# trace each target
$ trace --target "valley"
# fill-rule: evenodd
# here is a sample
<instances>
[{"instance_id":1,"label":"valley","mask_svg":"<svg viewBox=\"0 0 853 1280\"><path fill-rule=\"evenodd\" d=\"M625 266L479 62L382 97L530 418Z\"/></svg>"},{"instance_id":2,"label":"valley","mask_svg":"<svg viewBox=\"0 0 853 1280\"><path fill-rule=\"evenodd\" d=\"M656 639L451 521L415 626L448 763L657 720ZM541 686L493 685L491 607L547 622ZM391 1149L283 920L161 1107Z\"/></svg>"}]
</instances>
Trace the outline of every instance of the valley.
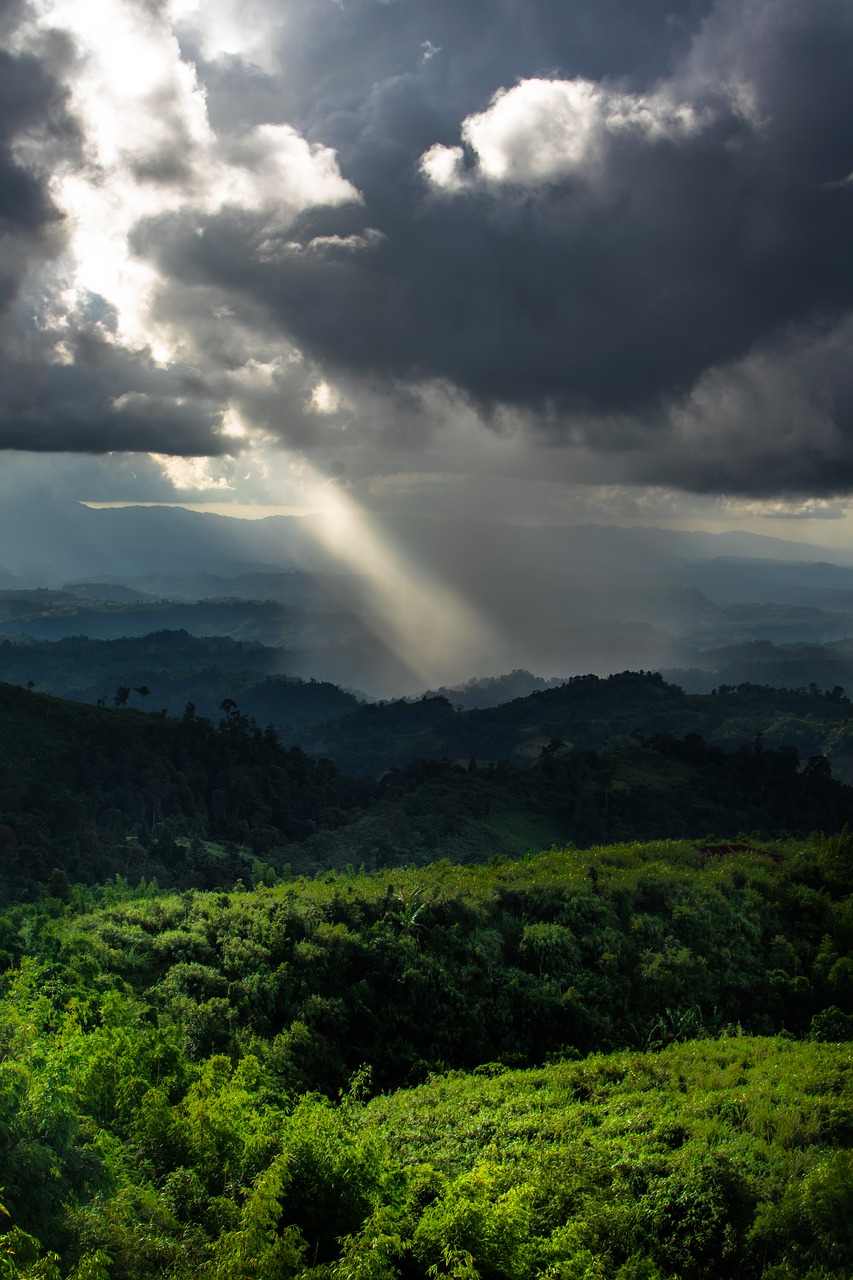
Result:
<instances>
[{"instance_id":1,"label":"valley","mask_svg":"<svg viewBox=\"0 0 853 1280\"><path fill-rule=\"evenodd\" d=\"M741 557L672 563L671 582L626 586L618 613L579 581L567 591L583 620L545 609L540 637L515 626L512 642L471 675L425 684L358 576L294 565L282 573L256 564L224 576L200 555L171 573L8 586L0 593L0 1266L9 1280L721 1280L847 1280L853 1260L851 1222L853 979L853 716L847 568L792 561L754 569ZM613 566L628 544L616 530L592 538L602 565ZM501 666L501 656L554 652L555 666ZM683 664L618 667L623 650ZM768 598L751 602L757 572ZM576 670L590 649L597 669Z\"/></svg>"}]
</instances>

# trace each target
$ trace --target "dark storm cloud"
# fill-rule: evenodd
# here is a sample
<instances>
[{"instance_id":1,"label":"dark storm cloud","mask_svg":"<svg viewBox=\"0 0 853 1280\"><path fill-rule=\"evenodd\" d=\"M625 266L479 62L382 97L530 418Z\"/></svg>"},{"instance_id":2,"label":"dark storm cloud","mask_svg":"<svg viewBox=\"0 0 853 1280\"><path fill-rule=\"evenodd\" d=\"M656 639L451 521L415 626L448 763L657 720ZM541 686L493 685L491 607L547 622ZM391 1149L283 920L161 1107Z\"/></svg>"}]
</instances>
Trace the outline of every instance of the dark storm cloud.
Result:
<instances>
[{"instance_id":1,"label":"dark storm cloud","mask_svg":"<svg viewBox=\"0 0 853 1280\"><path fill-rule=\"evenodd\" d=\"M4 231L25 229L36 231L39 226L56 217L56 213L44 189L44 185L15 160L12 153L12 146L18 133L43 114L45 107L53 105L56 95L55 88L33 58L16 58L0 49L0 227Z\"/></svg>"},{"instance_id":2,"label":"dark storm cloud","mask_svg":"<svg viewBox=\"0 0 853 1280\"><path fill-rule=\"evenodd\" d=\"M765 352L753 354L730 369L712 371L701 380L682 406L670 416L670 429L659 438L647 437L642 455L633 460L633 477L687 488L699 492L765 497L777 495L809 495L828 497L853 492L853 323L849 322L790 339Z\"/></svg>"},{"instance_id":3,"label":"dark storm cloud","mask_svg":"<svg viewBox=\"0 0 853 1280\"><path fill-rule=\"evenodd\" d=\"M5 448L49 452L62 448L74 452L151 451L189 456L225 452L229 443L217 436L218 410L195 370L174 366L166 373L156 368L144 352L133 353L111 343L95 326L65 335L66 362L57 363L35 343L27 355L8 362L0 375L0 440Z\"/></svg>"},{"instance_id":4,"label":"dark storm cloud","mask_svg":"<svg viewBox=\"0 0 853 1280\"><path fill-rule=\"evenodd\" d=\"M296 447L329 451L338 431L375 453L377 441L412 449L440 394L505 431L515 426L546 446L579 446L620 479L743 493L853 490L850 366L853 255L849 250L853 188L853 13L847 0L647 0L465 0L252 0L243 17L244 55L218 55L210 32L229 5L213 0L177 29L183 55L196 66L213 132L209 140L186 104L185 79L168 77L145 101L159 121L125 163L140 192L164 191L161 213L140 219L131 237L131 251L160 270L155 316L173 327L197 368L160 367L145 350L123 350L104 318L71 317L59 360L56 324L11 343L0 376L0 448L147 449L186 455L221 452L220 413L229 402L249 424ZM42 32L40 57L3 55L0 78L0 232L6 236L7 305L17 297L28 266L61 246L62 226L41 169L17 143L39 132L40 154L85 164L87 138L78 139L55 75L62 53ZM275 169L283 135L253 129L289 125L316 147L331 148L354 196L312 194L288 203L287 182L302 168ZM325 378L344 394L339 411L314 413L311 388ZM151 24L166 23L167 7L139 1ZM554 109L536 107L533 83L552 93ZM205 199L204 182L235 195ZM0 1L0 20L23 9Z\"/></svg>"},{"instance_id":5,"label":"dark storm cloud","mask_svg":"<svg viewBox=\"0 0 853 1280\"><path fill-rule=\"evenodd\" d=\"M337 148L342 173L363 193L364 205L310 211L286 235L304 250L258 253L258 239L246 222L223 213L199 237L163 220L138 239L175 277L214 282L262 302L272 320L333 374L401 384L436 379L454 384L488 416L508 404L557 439L570 439L604 451L647 445L636 474L702 489L729 483L741 491L779 486L849 489L853 472L853 432L840 363L832 370L809 338L800 352L803 412L800 430L772 431L781 378L774 379L773 350L788 360L793 335L839 324L853 304L853 257L849 250L853 187L853 13L843 1L682 7L537 3L490 5L363 3L328 12L315 4L294 7L282 42L282 79L256 74L246 111L269 111L271 84L280 86L279 111L315 140ZM463 117L487 109L495 90L541 74L600 81L606 92L651 95L664 85L670 98L695 108L701 122L691 130L654 135L635 127L609 131L598 157L540 183L486 180L472 147L465 147L460 191L429 190L417 162L433 144L458 145ZM724 374L759 352L765 364L757 419L731 412ZM698 444L673 421L712 372L717 375L716 431ZM235 60L204 69L214 119L239 103L240 64ZM310 252L311 245L362 236L369 227L382 233L366 252ZM804 439L812 406L831 416L832 446ZM714 452L714 437L737 457Z\"/></svg>"},{"instance_id":6,"label":"dark storm cloud","mask_svg":"<svg viewBox=\"0 0 853 1280\"><path fill-rule=\"evenodd\" d=\"M0 48L0 251L0 313L6 310L16 297L30 260L41 257L55 247L60 233L61 216L49 196L45 175L33 173L15 155L15 145L28 130L36 129L73 148L77 136L64 110L64 95L52 76L35 58L25 55L17 57ZM11 17L8 8L4 17Z\"/></svg>"},{"instance_id":7,"label":"dark storm cloud","mask_svg":"<svg viewBox=\"0 0 853 1280\"><path fill-rule=\"evenodd\" d=\"M644 84L668 71L711 6L710 0L647 0L641 7L629 0L580 0L568 7L564 0L506 0L496 5L493 0L430 0L352 0L339 4L292 0L285 7L269 5L271 32L263 47L277 52L282 74L265 74L236 56L206 62L199 37L187 28L183 33L185 51L199 68L209 94L209 108L214 125L222 130L278 117L349 156L372 151L369 130L386 113L387 141L414 143L415 148L455 137L461 117L482 107L496 88L527 76L552 73L614 78ZM418 138L410 133L420 98L426 101L432 122L439 122L448 133L444 140L422 129ZM403 105L403 119L387 113ZM277 39L276 18L283 18Z\"/></svg>"}]
</instances>

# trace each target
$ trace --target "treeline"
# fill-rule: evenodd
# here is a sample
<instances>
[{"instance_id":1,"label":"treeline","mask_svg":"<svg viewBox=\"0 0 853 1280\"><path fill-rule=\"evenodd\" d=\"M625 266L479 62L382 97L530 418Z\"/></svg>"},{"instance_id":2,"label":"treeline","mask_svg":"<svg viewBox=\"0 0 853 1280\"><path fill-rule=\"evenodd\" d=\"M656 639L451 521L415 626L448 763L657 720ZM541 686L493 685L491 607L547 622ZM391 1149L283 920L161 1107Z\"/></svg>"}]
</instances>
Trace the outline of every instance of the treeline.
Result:
<instances>
[{"instance_id":1,"label":"treeline","mask_svg":"<svg viewBox=\"0 0 853 1280\"><path fill-rule=\"evenodd\" d=\"M272 730L263 730L226 699L218 726L188 707L180 720L124 709L88 707L8 686L0 686L3 733L0 743L0 890L8 897L44 880L55 869L71 880L95 882L120 873L136 878L159 873L168 884L230 884L241 874L249 876L252 857L306 837L321 821L332 829L369 794L369 787L343 775L328 761L314 761L296 748L285 750ZM228 847L216 857L204 843L212 839Z\"/></svg>"},{"instance_id":2,"label":"treeline","mask_svg":"<svg viewBox=\"0 0 853 1280\"><path fill-rule=\"evenodd\" d=\"M147 635L100 640L74 634L51 642L22 638L0 640L0 681L27 686L65 698L111 706L118 687L129 687L131 706L163 708L172 716L181 715L188 702L192 702L200 715L215 718L225 698L237 700L244 711L265 725L273 722L285 742L296 744L303 729L343 716L360 705L358 697L326 681L304 680L279 674L289 666L291 655L287 649L221 636L192 636L184 629L156 631ZM136 694L140 687L149 691L143 695Z\"/></svg>"},{"instance_id":3,"label":"treeline","mask_svg":"<svg viewBox=\"0 0 853 1280\"><path fill-rule=\"evenodd\" d=\"M848 1048L853 1026L853 836L755 849L668 843L552 852L519 862L338 875L250 892L164 894L117 884L15 907L0 918L5 971L0 980L0 1154L6 1229L0 1228L0 1264L9 1278L73 1276L75 1280L436 1280L846 1280L853 1266L853 1062Z\"/></svg>"},{"instance_id":4,"label":"treeline","mask_svg":"<svg viewBox=\"0 0 853 1280\"><path fill-rule=\"evenodd\" d=\"M603 750L660 734L698 734L716 746L731 750L762 735L767 747L793 746L803 759L820 753L853 765L853 708L841 689L828 698L818 690L793 690L746 684L726 688L725 694L688 694L653 672L625 672L607 677L575 676L556 688L548 688L495 707L456 710L448 698L438 696L362 706L320 729L307 729L298 741L311 754L321 750L346 771L378 774L423 758L489 761L505 759L521 765L531 763L550 740L557 737L579 750Z\"/></svg>"},{"instance_id":5,"label":"treeline","mask_svg":"<svg viewBox=\"0 0 853 1280\"><path fill-rule=\"evenodd\" d=\"M824 693L814 683L799 689L718 679L716 693L690 694L653 672L624 672L609 677L575 676L555 686L520 670L492 680L472 680L460 690L444 690L418 698L371 704L329 682L279 674L311 670L310 643L319 644L319 634L300 648L276 647L221 636L193 637L185 631L163 630L145 636L96 641L77 634L54 642L0 641L0 679L65 697L111 705L116 688L129 687L131 706L161 708L178 717L190 701L200 714L217 720L220 704L229 697L262 725L272 724L287 746L299 746L310 755L330 757L345 772L376 777L424 758L497 763L502 758L525 768L537 759L541 748L557 737L579 750L602 751L667 732L677 737L698 733L713 745L731 751L761 734L768 748L794 747L802 759L825 754L847 778L853 771L853 707L839 684Z\"/></svg>"},{"instance_id":6,"label":"treeline","mask_svg":"<svg viewBox=\"0 0 853 1280\"><path fill-rule=\"evenodd\" d=\"M92 708L0 684L0 899L34 894L45 881L97 883L118 875L156 880L162 888L230 888L238 879L248 886L327 868L425 863L443 855L474 862L570 841L578 845L635 838L682 837L707 842L742 830L759 834L837 832L853 820L853 788L836 781L822 756L801 763L793 747L767 748L761 738L728 753L695 735L660 734L601 752L573 750L557 737L545 743L532 767L422 760L375 780L345 776L327 759L314 760L297 748L284 748L271 728L263 729L231 699L223 700L218 724L198 715L190 704L179 719L129 708Z\"/></svg>"},{"instance_id":7,"label":"treeline","mask_svg":"<svg viewBox=\"0 0 853 1280\"><path fill-rule=\"evenodd\" d=\"M707 834L754 831L768 835L780 832L838 831L853 820L853 789L832 778L828 762L820 756L801 764L794 748L766 749L761 738L730 753L706 743L699 735L660 735L602 752L569 750L559 738L545 745L532 769L506 763L455 765L447 761L420 761L380 779L371 807L334 834L319 832L304 842L303 849L322 865L341 866L341 859L370 866L398 863L412 857L424 861L441 853L468 860L571 841L578 844L665 836L704 838Z\"/></svg>"}]
</instances>

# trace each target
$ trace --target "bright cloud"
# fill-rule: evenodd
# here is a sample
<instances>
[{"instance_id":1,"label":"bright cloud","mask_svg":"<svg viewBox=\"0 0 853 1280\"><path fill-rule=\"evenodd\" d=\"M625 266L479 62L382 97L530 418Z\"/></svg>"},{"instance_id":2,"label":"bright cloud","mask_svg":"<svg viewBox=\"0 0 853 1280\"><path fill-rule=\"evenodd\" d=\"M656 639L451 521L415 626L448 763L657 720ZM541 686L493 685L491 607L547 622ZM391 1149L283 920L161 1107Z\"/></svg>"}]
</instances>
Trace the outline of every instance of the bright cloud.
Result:
<instances>
[{"instance_id":1,"label":"bright cloud","mask_svg":"<svg viewBox=\"0 0 853 1280\"><path fill-rule=\"evenodd\" d=\"M281 5L274 10L266 0L170 0L170 14L176 24L187 23L201 35L201 51L206 58L225 56L244 58L250 63L268 70L275 66L276 30L284 25L286 18L286 7Z\"/></svg>"},{"instance_id":2,"label":"bright cloud","mask_svg":"<svg viewBox=\"0 0 853 1280\"><path fill-rule=\"evenodd\" d=\"M206 457L173 457L162 455L150 454L151 459L159 465L163 473L178 491L204 491L231 490L234 486L222 475L215 475L212 460Z\"/></svg>"},{"instance_id":3,"label":"bright cloud","mask_svg":"<svg viewBox=\"0 0 853 1280\"><path fill-rule=\"evenodd\" d=\"M847 0L675 0L662 6L533 0L400 3L361 0L19 0L3 11L8 48L0 51L0 182L5 202L0 287L0 446L6 450L221 458L208 478L190 461L173 478L196 494L225 477L237 493L264 497L256 459L280 447L356 487L372 475L480 475L486 464L524 482L553 477L606 486L655 485L709 495L832 497L853 490L853 270L849 248L853 103L853 17ZM482 484L477 503L501 508L495 485ZM172 480L149 458L159 500Z\"/></svg>"},{"instance_id":4,"label":"bright cloud","mask_svg":"<svg viewBox=\"0 0 853 1280\"><path fill-rule=\"evenodd\" d=\"M496 94L487 110L469 117L462 123L462 138L477 158L475 168L465 171L463 147L435 145L422 156L421 170L433 185L452 192L478 181L532 185L552 182L576 173L592 173L601 163L608 143L620 135L632 134L649 142L693 136L703 125L703 114L690 105L674 102L663 92L643 96L619 92L581 78L570 80L529 79Z\"/></svg>"},{"instance_id":5,"label":"bright cloud","mask_svg":"<svg viewBox=\"0 0 853 1280\"><path fill-rule=\"evenodd\" d=\"M342 396L327 382L323 381L316 384L312 391L309 403L311 410L316 413L323 414L333 413L340 407Z\"/></svg>"},{"instance_id":6,"label":"bright cloud","mask_svg":"<svg viewBox=\"0 0 853 1280\"><path fill-rule=\"evenodd\" d=\"M265 238L286 228L306 207L358 201L358 191L341 176L333 150L310 143L288 124L260 124L239 138L222 139L210 126L205 95L193 66L182 59L180 45L164 11L125 0L48 0L18 36L16 53L37 47L49 30L60 30L72 38L78 55L67 71L69 105L85 139L85 161L54 166L49 186L51 197L65 217L68 248L60 268L64 289L47 291L42 306L42 324L57 330L57 340L76 309L95 294L115 310L114 343L149 347L161 364L177 358L175 327L154 321L151 304L161 282L157 268L133 253L129 243L134 226L142 219L183 212L206 218L225 209L246 210L259 220ZM26 138L22 143L32 164L38 143Z\"/></svg>"}]
</instances>

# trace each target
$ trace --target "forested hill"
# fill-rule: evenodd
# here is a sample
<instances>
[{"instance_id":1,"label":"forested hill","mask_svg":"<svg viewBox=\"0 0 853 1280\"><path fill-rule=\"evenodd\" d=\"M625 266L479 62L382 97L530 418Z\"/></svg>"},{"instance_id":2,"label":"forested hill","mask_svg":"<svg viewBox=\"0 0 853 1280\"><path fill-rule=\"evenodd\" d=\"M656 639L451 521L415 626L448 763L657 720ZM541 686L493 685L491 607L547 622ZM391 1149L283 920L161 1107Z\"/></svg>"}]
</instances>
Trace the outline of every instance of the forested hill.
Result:
<instances>
[{"instance_id":1,"label":"forested hill","mask_svg":"<svg viewBox=\"0 0 853 1280\"><path fill-rule=\"evenodd\" d=\"M281 674L292 669L293 650L223 637L200 637L169 630L105 641L75 635L54 642L22 640L0 642L0 679L79 700L112 704L119 689L126 688L130 706L165 708L170 716L179 718L190 701L201 715L218 719L223 700L236 700L241 713L263 725L272 724L286 746L299 746L313 757L328 756L345 772L373 776L424 759L531 764L555 738L576 749L601 751L665 733L680 737L693 732L728 751L753 742L759 733L768 747L794 746L803 760L818 754L827 755L840 778L853 778L853 708L839 685L824 694L816 687L787 689L754 684L720 685L716 694L690 694L652 672L626 672L608 677L582 675L523 696L515 696L520 686L526 693L537 680L524 671L419 698L371 704L329 682ZM502 689L509 700L494 705Z\"/></svg>"},{"instance_id":2,"label":"forested hill","mask_svg":"<svg viewBox=\"0 0 853 1280\"><path fill-rule=\"evenodd\" d=\"M279 848L311 833L320 821L332 828L371 793L372 787L343 776L329 761L314 761L296 748L284 749L273 732L263 731L227 701L218 727L189 708L181 719L143 713L130 707L107 709L69 702L14 686L0 685L0 894L43 880L55 867L74 880L91 882L117 875L165 875L166 883L219 885L248 873L251 853ZM216 857L200 842L210 838L228 844Z\"/></svg>"},{"instance_id":3,"label":"forested hill","mask_svg":"<svg viewBox=\"0 0 853 1280\"><path fill-rule=\"evenodd\" d=\"M853 821L853 788L835 780L822 756L801 763L793 747L769 748L757 738L727 753L695 735L662 734L599 751L576 751L553 739L527 767L422 760L373 780L344 775L330 762L281 745L273 731L263 730L226 698L218 726L191 710L176 719L127 707L101 708L66 702L21 687L0 686L0 898L36 893L46 881L94 883L120 874L134 883L154 876L162 887L230 887L241 878L247 885L329 868L425 863L444 855L475 862L559 844L679 836L707 845L745 832L835 832ZM406 714L429 708L429 703L396 704Z\"/></svg>"},{"instance_id":4,"label":"forested hill","mask_svg":"<svg viewBox=\"0 0 853 1280\"><path fill-rule=\"evenodd\" d=\"M727 753L696 735L635 735L602 751L578 751L550 739L529 767L425 761L361 782L280 742L225 698L220 721L71 703L20 687L0 685L0 1272L10 1280L674 1280L848 1280L853 1271L853 1078L853 896L853 789L832 778L827 761L752 740ZM689 837L579 850L586 832ZM663 681L635 675L598 686L672 696ZM564 846L510 861L499 853L541 847L549 835ZM840 833L767 840L779 828ZM397 864L368 875L360 861ZM476 865L453 866L454 848Z\"/></svg>"},{"instance_id":5,"label":"forested hill","mask_svg":"<svg viewBox=\"0 0 853 1280\"><path fill-rule=\"evenodd\" d=\"M0 641L0 681L25 685L66 698L112 706L118 689L126 688L131 706L165 708L169 715L181 715L190 701L202 716L217 717L223 699L238 700L241 710L265 725L272 722L287 743L295 744L303 728L346 715L360 704L356 696L328 682L282 675L293 656L290 650L226 636L195 636L182 629L104 640L74 635L50 642L19 637Z\"/></svg>"},{"instance_id":6,"label":"forested hill","mask_svg":"<svg viewBox=\"0 0 853 1280\"><path fill-rule=\"evenodd\" d=\"M336 875L248 892L167 894L112 885L65 903L53 896L0 913L0 1204L0 1270L7 1280L638 1280L847 1280L853 1267L853 1143L851 837L702 852L678 842L553 852L524 861Z\"/></svg>"},{"instance_id":7,"label":"forested hill","mask_svg":"<svg viewBox=\"0 0 853 1280\"><path fill-rule=\"evenodd\" d=\"M299 742L308 753L329 755L344 771L380 773L420 758L532 761L555 737L573 748L599 750L666 733L680 737L694 732L729 751L761 735L768 746L793 746L803 758L824 753L849 776L853 768L853 707L840 688L824 695L817 690L788 690L756 685L722 686L712 695L688 694L653 672L626 672L604 678L591 675L573 677L562 684L495 707L461 711L443 696L362 706L318 730L306 730Z\"/></svg>"}]
</instances>

